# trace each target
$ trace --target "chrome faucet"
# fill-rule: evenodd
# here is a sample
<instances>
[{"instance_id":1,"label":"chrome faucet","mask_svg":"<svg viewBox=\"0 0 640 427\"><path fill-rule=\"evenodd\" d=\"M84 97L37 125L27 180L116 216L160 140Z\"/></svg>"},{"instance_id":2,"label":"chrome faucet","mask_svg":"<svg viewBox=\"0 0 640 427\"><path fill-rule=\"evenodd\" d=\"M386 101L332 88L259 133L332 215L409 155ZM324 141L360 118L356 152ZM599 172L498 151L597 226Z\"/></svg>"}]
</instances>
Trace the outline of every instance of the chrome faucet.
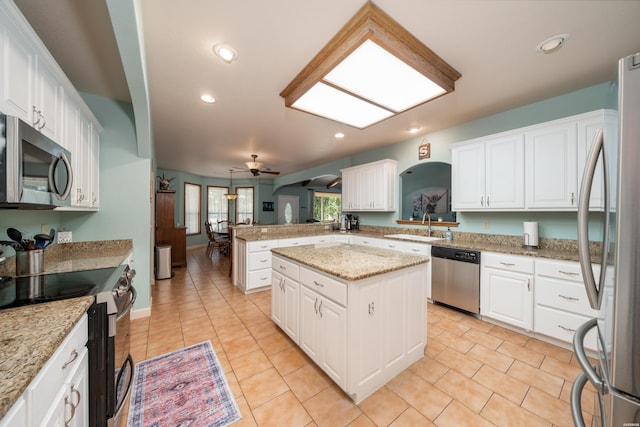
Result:
<instances>
[{"instance_id":1,"label":"chrome faucet","mask_svg":"<svg viewBox=\"0 0 640 427\"><path fill-rule=\"evenodd\" d=\"M423 226L425 222L425 218L428 218L428 235L430 238L432 233L431 228L431 220L430 216L426 211L423 215L422 222Z\"/></svg>"}]
</instances>

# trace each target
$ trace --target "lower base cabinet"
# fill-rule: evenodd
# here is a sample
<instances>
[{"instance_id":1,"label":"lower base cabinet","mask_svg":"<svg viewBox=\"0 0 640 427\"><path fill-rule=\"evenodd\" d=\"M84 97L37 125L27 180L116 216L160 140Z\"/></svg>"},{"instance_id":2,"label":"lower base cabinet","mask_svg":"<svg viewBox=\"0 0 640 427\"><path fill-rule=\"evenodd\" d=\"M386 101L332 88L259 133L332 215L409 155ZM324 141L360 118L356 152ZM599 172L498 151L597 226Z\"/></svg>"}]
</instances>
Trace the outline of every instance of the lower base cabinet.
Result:
<instances>
[{"instance_id":1,"label":"lower base cabinet","mask_svg":"<svg viewBox=\"0 0 640 427\"><path fill-rule=\"evenodd\" d=\"M363 400L403 370L422 357L426 343L426 297L427 263L353 282L345 281L274 254L273 259L272 318L325 373L357 403ZM295 313L287 307L295 304L295 284L298 284L299 296L297 303L299 308L297 335L290 333L296 328L285 320L288 312L292 323Z\"/></svg>"}]
</instances>

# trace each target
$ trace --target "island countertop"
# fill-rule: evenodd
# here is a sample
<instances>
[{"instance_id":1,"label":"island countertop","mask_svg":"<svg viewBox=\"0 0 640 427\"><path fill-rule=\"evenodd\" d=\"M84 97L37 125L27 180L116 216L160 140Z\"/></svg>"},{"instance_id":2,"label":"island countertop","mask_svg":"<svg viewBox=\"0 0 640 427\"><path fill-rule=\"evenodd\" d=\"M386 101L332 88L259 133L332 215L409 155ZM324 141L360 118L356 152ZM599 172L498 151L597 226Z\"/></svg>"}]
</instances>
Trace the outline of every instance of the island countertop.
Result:
<instances>
[{"instance_id":1,"label":"island countertop","mask_svg":"<svg viewBox=\"0 0 640 427\"><path fill-rule=\"evenodd\" d=\"M355 281L413 266L429 262L429 257L407 254L396 251L341 243L322 243L292 247L273 248L272 253L289 259L347 281Z\"/></svg>"}]
</instances>

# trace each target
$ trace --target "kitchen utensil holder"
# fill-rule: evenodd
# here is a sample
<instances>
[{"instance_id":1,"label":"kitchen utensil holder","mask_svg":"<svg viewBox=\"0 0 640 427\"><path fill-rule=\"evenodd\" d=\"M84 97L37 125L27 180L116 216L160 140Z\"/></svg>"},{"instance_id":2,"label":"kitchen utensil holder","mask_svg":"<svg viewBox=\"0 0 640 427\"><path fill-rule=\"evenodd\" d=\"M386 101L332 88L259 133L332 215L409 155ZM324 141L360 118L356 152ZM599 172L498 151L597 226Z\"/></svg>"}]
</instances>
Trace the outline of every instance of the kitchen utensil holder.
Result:
<instances>
[{"instance_id":1,"label":"kitchen utensil holder","mask_svg":"<svg viewBox=\"0 0 640 427\"><path fill-rule=\"evenodd\" d=\"M44 251L40 248L35 250L23 251L16 251L16 276L39 274L42 273L44 269Z\"/></svg>"}]
</instances>

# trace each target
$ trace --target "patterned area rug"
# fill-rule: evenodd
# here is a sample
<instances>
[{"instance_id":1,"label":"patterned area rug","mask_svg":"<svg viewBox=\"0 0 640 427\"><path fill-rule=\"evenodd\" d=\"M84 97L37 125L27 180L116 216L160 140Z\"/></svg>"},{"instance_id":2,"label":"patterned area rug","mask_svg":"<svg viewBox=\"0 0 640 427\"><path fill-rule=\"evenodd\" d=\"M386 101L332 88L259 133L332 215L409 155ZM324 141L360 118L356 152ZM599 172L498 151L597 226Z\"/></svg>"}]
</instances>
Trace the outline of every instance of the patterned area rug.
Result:
<instances>
[{"instance_id":1,"label":"patterned area rug","mask_svg":"<svg viewBox=\"0 0 640 427\"><path fill-rule=\"evenodd\" d=\"M240 419L241 415L213 349L211 343L208 341L137 363L127 425L131 427L196 426L218 427L227 426Z\"/></svg>"}]
</instances>

